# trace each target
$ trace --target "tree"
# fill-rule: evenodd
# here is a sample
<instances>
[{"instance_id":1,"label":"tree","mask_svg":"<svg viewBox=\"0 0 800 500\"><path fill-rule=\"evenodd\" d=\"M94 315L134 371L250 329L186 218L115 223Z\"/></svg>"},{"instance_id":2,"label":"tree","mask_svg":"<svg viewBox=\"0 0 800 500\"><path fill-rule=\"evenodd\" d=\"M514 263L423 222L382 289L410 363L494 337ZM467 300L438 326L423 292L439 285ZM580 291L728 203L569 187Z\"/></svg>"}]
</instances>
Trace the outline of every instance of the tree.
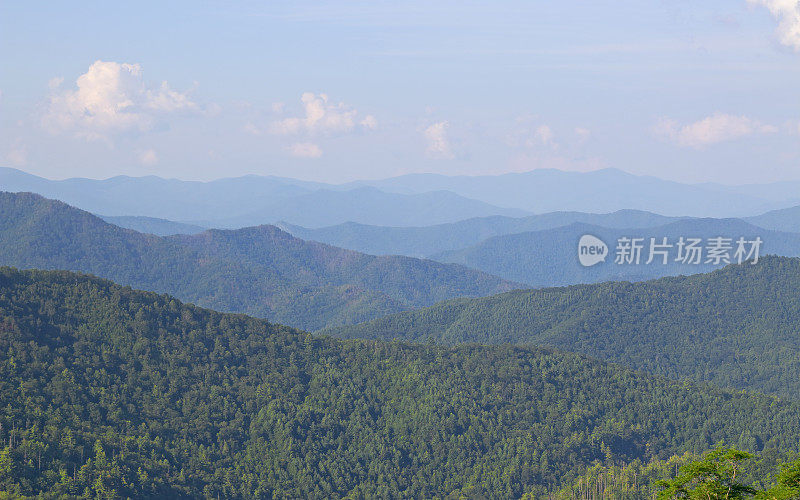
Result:
<instances>
[{"instance_id":1,"label":"tree","mask_svg":"<svg viewBox=\"0 0 800 500\"><path fill-rule=\"evenodd\" d=\"M745 498L755 495L756 491L753 487L739 482L741 477L742 462L752 458L751 454L734 449L720 447L703 455L702 459L691 462L681 467L679 476L672 479L659 481L658 485L665 489L659 493L659 500L678 499L736 499Z\"/></svg>"},{"instance_id":2,"label":"tree","mask_svg":"<svg viewBox=\"0 0 800 500\"><path fill-rule=\"evenodd\" d=\"M767 491L758 495L757 498L761 500L795 500L800 499L800 460L787 464L781 467L781 471L777 474L775 485Z\"/></svg>"}]
</instances>

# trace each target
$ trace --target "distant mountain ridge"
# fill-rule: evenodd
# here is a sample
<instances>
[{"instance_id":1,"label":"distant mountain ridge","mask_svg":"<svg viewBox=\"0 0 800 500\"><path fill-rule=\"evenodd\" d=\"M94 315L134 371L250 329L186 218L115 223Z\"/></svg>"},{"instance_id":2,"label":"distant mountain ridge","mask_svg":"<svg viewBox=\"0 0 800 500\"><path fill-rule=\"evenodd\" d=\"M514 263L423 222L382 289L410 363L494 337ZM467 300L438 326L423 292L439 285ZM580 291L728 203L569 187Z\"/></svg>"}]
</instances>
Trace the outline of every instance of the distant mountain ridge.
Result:
<instances>
[{"instance_id":1,"label":"distant mountain ridge","mask_svg":"<svg viewBox=\"0 0 800 500\"><path fill-rule=\"evenodd\" d=\"M494 206L447 192L404 194L390 193L366 186L348 188L276 177L248 176L204 182L161 178L153 176L135 178L122 176L101 180L79 178L53 181L10 168L0 168L0 190L12 192L33 192L52 199L57 199L81 209L105 216L140 216L164 219L206 227L238 228L284 221L312 227L326 226L351 221L382 225L423 225L458 221L466 218L493 215L521 216L529 213L524 210Z\"/></svg>"},{"instance_id":2,"label":"distant mountain ridge","mask_svg":"<svg viewBox=\"0 0 800 500\"><path fill-rule=\"evenodd\" d=\"M800 205L784 209L771 211L761 215L747 218L745 220L755 225L769 229L786 232L795 232L800 233Z\"/></svg>"},{"instance_id":3,"label":"distant mountain ridge","mask_svg":"<svg viewBox=\"0 0 800 500\"><path fill-rule=\"evenodd\" d=\"M353 221L376 225L413 226L423 224L437 224L490 214L513 216L520 216L526 214L524 210L501 208L462 197L452 192L440 191L411 194L387 193L373 187L360 187L344 191L340 190L322 189L292 197L234 217L199 220L199 224L209 227L237 228L281 221L292 221L300 225L319 227Z\"/></svg>"},{"instance_id":4,"label":"distant mountain ridge","mask_svg":"<svg viewBox=\"0 0 800 500\"><path fill-rule=\"evenodd\" d=\"M661 226L638 228L610 228L581 223L546 230L505 235L489 238L473 246L458 250L445 252L430 257L441 262L457 263L534 287L559 286L617 280L641 281L666 276L702 273L724 266L725 262L708 264L705 253L699 264L677 262L677 243L680 238L701 238L703 248L707 247L710 239L718 237L730 238L731 247L739 237L751 241L761 237L760 255L771 254L792 257L800 256L800 234L766 230L738 219L683 219ZM583 267L578 260L578 241L586 234L598 237L608 246L609 254L605 261L592 267ZM614 264L619 238L643 238L642 258L639 264ZM661 258L648 265L648 253L651 237L660 243L665 237L671 246L667 264L662 264ZM731 259L735 251L734 247L728 254Z\"/></svg>"},{"instance_id":5,"label":"distant mountain ridge","mask_svg":"<svg viewBox=\"0 0 800 500\"><path fill-rule=\"evenodd\" d=\"M800 204L800 182L790 182L756 185L728 186L720 184L684 184L648 176L636 175L612 168L586 172L574 172L551 169L539 169L525 172L471 176L449 176L437 174L412 174L375 181L360 181L346 185L369 185L390 191L413 193L435 190L448 190L466 197L493 204L516 207L536 213L559 211L575 211L593 213L608 213L623 209L639 209L669 216L722 217L743 217Z\"/></svg>"},{"instance_id":6,"label":"distant mountain ridge","mask_svg":"<svg viewBox=\"0 0 800 500\"><path fill-rule=\"evenodd\" d=\"M105 216L99 215L100 218L109 223L121 227L129 229L142 233L146 233L161 236L167 236L177 234L196 234L204 231L208 228L190 224L176 222L164 219L141 216Z\"/></svg>"},{"instance_id":7,"label":"distant mountain ridge","mask_svg":"<svg viewBox=\"0 0 800 500\"><path fill-rule=\"evenodd\" d=\"M0 193L0 264L24 268L61 269L86 272L116 280L120 283L154 291L171 293L185 300L231 312L243 312L307 329L316 329L328 325L353 323L459 296L481 296L511 289L514 284L461 266L403 257L376 257L319 243L300 240L273 226L262 226L233 230L210 230L199 234L159 237L117 227L81 210L32 194Z\"/></svg>"},{"instance_id":8,"label":"distant mountain ridge","mask_svg":"<svg viewBox=\"0 0 800 500\"><path fill-rule=\"evenodd\" d=\"M108 216L146 216L211 227L234 228L283 221L291 224L314 228L350 222L387 226L425 226L496 215L515 217L561 211L609 213L627 209L647 211L673 217L747 217L800 204L800 183L785 182L761 185L726 186L719 184L684 184L648 176L633 175L613 168L581 173L541 168L526 172L478 176L448 176L436 174L412 174L388 179L357 181L336 185L270 176L251 175L204 182L148 177L120 176L102 180L84 179L49 180L9 168L0 168L0 190L28 191L64 201L81 209Z\"/></svg>"},{"instance_id":9,"label":"distant mountain ridge","mask_svg":"<svg viewBox=\"0 0 800 500\"><path fill-rule=\"evenodd\" d=\"M634 210L622 210L609 214L594 214L578 212L556 212L517 218L499 216L474 218L452 223L418 227L395 227L373 226L349 222L344 224L315 229L311 229L280 222L278 226L299 238L316 241L375 255L404 255L418 257L429 257L446 251L463 249L495 236L556 228L579 222L612 228L636 228L663 225L680 219Z\"/></svg>"}]
</instances>

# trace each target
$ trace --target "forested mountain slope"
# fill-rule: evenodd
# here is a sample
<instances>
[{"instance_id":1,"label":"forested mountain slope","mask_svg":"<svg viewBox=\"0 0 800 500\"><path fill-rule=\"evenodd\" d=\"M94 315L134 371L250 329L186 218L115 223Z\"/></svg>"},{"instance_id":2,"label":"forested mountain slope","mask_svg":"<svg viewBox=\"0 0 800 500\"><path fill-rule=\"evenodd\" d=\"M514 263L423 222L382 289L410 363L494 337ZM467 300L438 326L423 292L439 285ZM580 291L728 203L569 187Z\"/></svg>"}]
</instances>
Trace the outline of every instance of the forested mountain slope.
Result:
<instances>
[{"instance_id":1,"label":"forested mountain slope","mask_svg":"<svg viewBox=\"0 0 800 500\"><path fill-rule=\"evenodd\" d=\"M595 459L644 460L690 451L699 452L721 440L757 451L763 448L794 449L800 439L797 403L688 383L674 383L578 356L535 348L413 345L317 337L241 315L223 314L184 304L168 296L131 290L100 279L66 272L20 271L2 267L0 277L0 490L12 495L168 497L325 498L461 496L507 498L568 482Z\"/></svg>"},{"instance_id":2,"label":"forested mountain slope","mask_svg":"<svg viewBox=\"0 0 800 500\"><path fill-rule=\"evenodd\" d=\"M581 353L666 377L708 381L718 385L796 397L800 391L800 258L765 257L757 264L733 265L711 273L636 283L617 282L528 291L516 291L482 299L449 301L426 309L386 317L365 324L328 331L338 336L423 341L431 339L450 344L465 342L531 344L550 346Z\"/></svg>"},{"instance_id":3,"label":"forested mountain slope","mask_svg":"<svg viewBox=\"0 0 800 500\"><path fill-rule=\"evenodd\" d=\"M184 300L226 311L242 312L308 329L357 322L459 296L481 296L511 289L513 285L498 278L459 266L403 257L377 257L297 239L273 226L261 226L232 231L212 230L189 236L158 237L119 228L88 213L33 194L0 192L0 264L26 268L61 269L88 272L139 288L173 294Z\"/></svg>"}]
</instances>

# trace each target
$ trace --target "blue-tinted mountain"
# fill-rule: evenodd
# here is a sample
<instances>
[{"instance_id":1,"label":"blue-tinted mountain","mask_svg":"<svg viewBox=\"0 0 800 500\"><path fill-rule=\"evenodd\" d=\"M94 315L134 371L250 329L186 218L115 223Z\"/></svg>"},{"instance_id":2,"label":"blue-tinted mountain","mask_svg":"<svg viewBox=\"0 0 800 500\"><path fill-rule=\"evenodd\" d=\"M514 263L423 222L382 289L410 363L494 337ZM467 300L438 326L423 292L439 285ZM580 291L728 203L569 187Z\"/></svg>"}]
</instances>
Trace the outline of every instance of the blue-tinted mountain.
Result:
<instances>
[{"instance_id":1,"label":"blue-tinted mountain","mask_svg":"<svg viewBox=\"0 0 800 500\"><path fill-rule=\"evenodd\" d=\"M800 256L800 234L770 231L737 219L684 219L659 227L619 229L578 223L554 229L493 237L465 249L447 252L431 257L442 262L458 263L534 287L555 286L616 280L640 281L665 276L706 272L724 266L724 262L707 264L706 248L710 238L723 237L733 240L729 255L732 259L736 249L736 241L741 238L751 241L761 237L760 255ZM609 255L605 261L592 267L583 267L578 259L578 243L581 237L588 234L599 238L608 245ZM615 263L618 240L623 237L644 239L640 265ZM680 237L703 239L704 254L699 265L677 262L677 243ZM652 263L647 266L651 238L655 238L657 243L662 243L664 237L672 247L666 266L660 255L655 255Z\"/></svg>"},{"instance_id":2,"label":"blue-tinted mountain","mask_svg":"<svg viewBox=\"0 0 800 500\"><path fill-rule=\"evenodd\" d=\"M557 212L518 218L498 216L469 219L453 223L419 227L390 227L348 223L315 229L311 229L284 223L278 225L295 236L303 239L317 241L374 255L404 255L416 257L426 257L451 250L457 250L474 245L494 236L555 228L579 222L607 227L633 228L659 226L678 219L636 210L621 210L610 214L592 214L577 212Z\"/></svg>"},{"instance_id":3,"label":"blue-tinted mountain","mask_svg":"<svg viewBox=\"0 0 800 500\"><path fill-rule=\"evenodd\" d=\"M671 216L734 217L752 216L770 210L796 205L797 194L787 197L786 192L798 193L791 190L794 184L786 183L787 189L780 189L781 184L774 185L770 189L737 191L735 187L723 187L719 185L689 185L648 176L633 175L616 169L606 169L589 172L570 172L551 169L540 169L527 172L477 176L448 176L436 174L413 174L377 181L362 181L354 185L370 185L382 189L405 193L414 193L435 190L448 190L463 196L496 205L514 207L538 213L567 210L594 213L606 213L624 209L638 209Z\"/></svg>"},{"instance_id":4,"label":"blue-tinted mountain","mask_svg":"<svg viewBox=\"0 0 800 500\"><path fill-rule=\"evenodd\" d=\"M243 227L263 223L266 216L269 222L284 221L302 226L319 227L338 224L350 221L373 225L396 226L415 226L446 223L479 216L494 215L518 216L527 214L523 210L501 208L444 191L407 194L386 193L370 186L345 190L319 190L287 199L232 218L217 218L198 222L209 227Z\"/></svg>"},{"instance_id":5,"label":"blue-tinted mountain","mask_svg":"<svg viewBox=\"0 0 800 500\"><path fill-rule=\"evenodd\" d=\"M281 221L311 227L319 227L353 221L367 224L413 226L452 222L473 217L495 215L520 216L529 214L524 210L494 206L447 192L408 194L389 193L370 187L349 188L276 177L248 176L204 182L161 178L153 176L143 177L120 176L102 180L76 178L56 181L46 179L8 168L0 168L0 190L12 192L34 192L49 198L60 200L81 209L106 216L141 216L159 218L208 227L235 228L274 223Z\"/></svg>"},{"instance_id":6,"label":"blue-tinted mountain","mask_svg":"<svg viewBox=\"0 0 800 500\"><path fill-rule=\"evenodd\" d=\"M797 206L779 210L771 211L761 215L744 219L752 224L769 229L786 232L793 232L800 233L800 206Z\"/></svg>"},{"instance_id":7,"label":"blue-tinted mountain","mask_svg":"<svg viewBox=\"0 0 800 500\"><path fill-rule=\"evenodd\" d=\"M152 234L160 236L167 236L177 234L196 234L208 229L200 226L151 217L139 216L100 216L103 220L107 222L123 228L131 229L138 232Z\"/></svg>"}]
</instances>

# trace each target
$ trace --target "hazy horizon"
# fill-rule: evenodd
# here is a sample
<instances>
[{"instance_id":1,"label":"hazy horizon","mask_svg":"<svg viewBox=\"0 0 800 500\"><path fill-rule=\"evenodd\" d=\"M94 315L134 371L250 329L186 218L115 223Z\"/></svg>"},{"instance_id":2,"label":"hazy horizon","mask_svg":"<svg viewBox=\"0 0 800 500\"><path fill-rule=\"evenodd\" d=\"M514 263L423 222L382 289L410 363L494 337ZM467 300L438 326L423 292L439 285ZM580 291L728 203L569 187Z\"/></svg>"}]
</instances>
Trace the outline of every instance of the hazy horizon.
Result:
<instances>
[{"instance_id":1,"label":"hazy horizon","mask_svg":"<svg viewBox=\"0 0 800 500\"><path fill-rule=\"evenodd\" d=\"M333 186L342 186L364 182L374 182L409 176L422 176L431 175L451 178L462 177L474 178L485 177L494 177L517 174L527 174L548 171L572 174L583 174L598 173L604 171L615 171L641 178L650 178L692 186L701 186L709 184L716 184L728 187L736 187L765 185L800 182L800 177L782 180L774 181L739 183L711 181L689 182L683 182L661 177L657 175L636 173L613 167L606 167L595 170L582 172L551 168L539 168L527 170L484 174L476 173L453 174L425 171L413 172L391 176L367 177L328 182L310 178L295 177L265 173L245 173L234 175L225 175L220 173L217 177L202 178L180 177L161 175L157 173L144 173L140 175L120 174L93 177L80 175L63 177L40 175L22 168L0 165L0 168L7 168L55 182L62 181L80 179L95 181L104 181L116 178L155 178L185 182L211 183L218 181L251 177L274 178ZM362 187L355 184L354 188Z\"/></svg>"},{"instance_id":2,"label":"hazy horizon","mask_svg":"<svg viewBox=\"0 0 800 500\"><path fill-rule=\"evenodd\" d=\"M46 17L35 4L5 3L0 7L0 57L12 71L0 72L0 164L48 178L142 176L205 180L250 174L338 183L424 172L452 175L486 175L549 168L580 172L609 168L685 183L717 182L735 185L800 179L800 3L751 0L688 2L639 2L442 2L438 3L336 2L238 3L234 5L144 2L133 5L50 3Z\"/></svg>"}]
</instances>

